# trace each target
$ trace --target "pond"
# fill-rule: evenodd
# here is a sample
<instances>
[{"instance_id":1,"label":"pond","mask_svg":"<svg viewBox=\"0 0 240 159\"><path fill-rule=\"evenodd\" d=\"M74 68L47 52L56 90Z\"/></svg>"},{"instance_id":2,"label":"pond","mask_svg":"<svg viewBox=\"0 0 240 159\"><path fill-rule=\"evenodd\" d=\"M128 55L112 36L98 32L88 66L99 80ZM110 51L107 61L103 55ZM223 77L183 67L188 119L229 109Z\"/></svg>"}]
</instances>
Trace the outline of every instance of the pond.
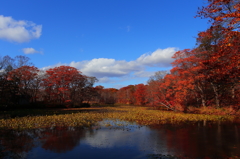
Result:
<instances>
[{"instance_id":1,"label":"pond","mask_svg":"<svg viewBox=\"0 0 240 159\"><path fill-rule=\"evenodd\" d=\"M201 122L189 124L175 125L166 125L142 126L132 123L117 121L110 121L106 120L101 122L99 126L94 126L90 128L57 127L45 129L41 129L18 131L12 131L0 130L0 158L7 159L26 159L62 159L75 158L94 159L98 158L109 159L139 159L162 158L166 159L171 158L194 158L194 159L207 157L212 158L225 158L237 156L240 156L240 125L232 123L213 123Z\"/></svg>"}]
</instances>

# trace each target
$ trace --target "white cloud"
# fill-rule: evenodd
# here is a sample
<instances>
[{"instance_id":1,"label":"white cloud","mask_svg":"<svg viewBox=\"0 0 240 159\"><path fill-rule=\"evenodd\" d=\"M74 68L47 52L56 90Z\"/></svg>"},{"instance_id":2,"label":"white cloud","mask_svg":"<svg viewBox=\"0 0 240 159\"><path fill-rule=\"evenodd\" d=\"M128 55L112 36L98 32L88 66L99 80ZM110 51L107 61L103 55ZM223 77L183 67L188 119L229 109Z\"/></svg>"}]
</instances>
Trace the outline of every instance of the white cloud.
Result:
<instances>
[{"instance_id":1,"label":"white cloud","mask_svg":"<svg viewBox=\"0 0 240 159\"><path fill-rule=\"evenodd\" d=\"M85 61L77 62L74 61L69 64L70 66L78 68L80 71L87 75L89 75L94 76L99 78L106 77L120 77L128 75L131 73L135 73L136 76L141 77L148 77L154 73L150 72L146 72L145 69L147 67L164 67L168 68L171 67L171 62L173 62L172 56L177 50L177 48L171 48L161 49L157 49L157 50L150 54L144 54L140 56L137 60L128 62L124 60L118 61L114 59L103 58L93 59L89 61Z\"/></svg>"},{"instance_id":2,"label":"white cloud","mask_svg":"<svg viewBox=\"0 0 240 159\"><path fill-rule=\"evenodd\" d=\"M177 50L177 48L171 47L172 48L161 49L157 49L157 50L150 54L144 54L139 57L136 61L142 64L143 65L152 66L166 67L170 67L171 65L171 61L172 63L174 59L171 58L173 55Z\"/></svg>"},{"instance_id":3,"label":"white cloud","mask_svg":"<svg viewBox=\"0 0 240 159\"><path fill-rule=\"evenodd\" d=\"M2 15L0 15L0 39L3 39L9 41L21 43L30 41L32 39L36 39L40 37L41 35L42 29L42 25L37 25L34 23L29 21L19 20L20 21L15 20L11 17L5 17Z\"/></svg>"},{"instance_id":4,"label":"white cloud","mask_svg":"<svg viewBox=\"0 0 240 159\"><path fill-rule=\"evenodd\" d=\"M154 72L147 69L151 68L162 67L158 69L160 70L164 69L165 70L169 69L170 66L171 68L171 62L173 61L172 56L177 50L177 48L168 48L164 49L158 49L155 51L151 53L141 55L140 57L133 61L118 60L105 58L98 58L87 61L79 61L77 62L73 61L69 64L64 64L64 65L68 65L72 67L74 67L81 71L84 75L97 77L99 81L99 83L104 83L113 84L120 83L132 80L136 80L140 78L145 80L154 74ZM46 69L62 65L61 63L59 63L56 65L46 67L42 69ZM137 83L132 83L135 84Z\"/></svg>"},{"instance_id":5,"label":"white cloud","mask_svg":"<svg viewBox=\"0 0 240 159\"><path fill-rule=\"evenodd\" d=\"M21 50L25 53L23 54L31 54L38 53L42 54L42 51L38 51L33 48L24 48Z\"/></svg>"},{"instance_id":6,"label":"white cloud","mask_svg":"<svg viewBox=\"0 0 240 159\"><path fill-rule=\"evenodd\" d=\"M94 59L90 61L76 62L72 62L71 61L70 66L78 68L80 71L87 75L89 75L99 77L118 77L126 75L130 73L130 72L137 71L142 69L142 66L141 66L134 61L132 61L128 62L123 60L121 61L116 61L115 59L101 58L97 58L99 59Z\"/></svg>"},{"instance_id":7,"label":"white cloud","mask_svg":"<svg viewBox=\"0 0 240 159\"><path fill-rule=\"evenodd\" d=\"M128 124L124 124L128 126L118 127L111 129L103 127L100 129L96 131L92 132L88 132L85 134L85 138L81 142L81 144L85 144L90 146L93 147L101 149L102 148L116 148L128 146L129 147L133 147L137 149L135 150L143 151L149 154L155 153L158 154L167 154L168 150L169 150L166 143L166 138L165 133L162 132L165 130L159 130L151 131L150 128L144 126L144 127L139 128L135 125ZM144 156L139 155L138 157L141 158L146 156L142 155ZM130 128L127 132L124 128Z\"/></svg>"}]
</instances>

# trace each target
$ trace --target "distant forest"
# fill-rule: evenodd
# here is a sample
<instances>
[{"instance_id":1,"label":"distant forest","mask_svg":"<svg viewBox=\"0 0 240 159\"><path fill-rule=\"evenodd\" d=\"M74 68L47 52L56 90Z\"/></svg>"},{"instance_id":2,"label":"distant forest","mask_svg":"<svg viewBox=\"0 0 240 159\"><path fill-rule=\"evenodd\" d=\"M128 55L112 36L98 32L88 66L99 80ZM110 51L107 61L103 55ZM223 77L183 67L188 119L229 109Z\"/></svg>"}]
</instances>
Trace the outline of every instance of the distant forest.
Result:
<instances>
[{"instance_id":1,"label":"distant forest","mask_svg":"<svg viewBox=\"0 0 240 159\"><path fill-rule=\"evenodd\" d=\"M97 104L123 104L142 105L156 107L164 107L170 110L186 112L193 108L198 108L211 106L217 108L230 108L234 110L239 110L240 106L240 34L239 30L240 16L240 2L233 0L208 0L209 4L205 7L200 8L196 17L208 18L211 25L207 30L199 33L196 39L197 45L192 49L186 49L178 51L173 56L174 60L171 71L158 71L144 84L130 85L119 89L111 88L105 88L102 86L93 86L97 81L97 77L91 77L84 75L78 69L68 66L61 66L42 71L35 67L29 62L29 58L25 56L18 56L14 58L7 56L0 58L0 68L1 72L0 79L0 107L64 107L80 107L85 105L82 103Z\"/></svg>"}]
</instances>

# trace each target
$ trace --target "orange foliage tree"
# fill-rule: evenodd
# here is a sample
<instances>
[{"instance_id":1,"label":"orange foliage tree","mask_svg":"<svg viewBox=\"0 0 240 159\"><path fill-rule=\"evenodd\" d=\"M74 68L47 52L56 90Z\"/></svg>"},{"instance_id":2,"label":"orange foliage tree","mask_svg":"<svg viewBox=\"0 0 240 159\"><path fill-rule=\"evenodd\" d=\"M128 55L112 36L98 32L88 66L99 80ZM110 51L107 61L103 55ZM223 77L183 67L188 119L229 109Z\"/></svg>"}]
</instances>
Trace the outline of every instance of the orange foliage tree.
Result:
<instances>
[{"instance_id":1,"label":"orange foliage tree","mask_svg":"<svg viewBox=\"0 0 240 159\"><path fill-rule=\"evenodd\" d=\"M135 90L134 95L136 102L137 105L145 105L147 101L147 97L146 86L143 84L139 84L135 86Z\"/></svg>"},{"instance_id":2,"label":"orange foliage tree","mask_svg":"<svg viewBox=\"0 0 240 159\"><path fill-rule=\"evenodd\" d=\"M76 68L68 66L62 66L58 67L52 68L46 71L46 77L44 80L44 85L46 94L45 99L53 104L62 105L73 105L77 103L80 104L83 102L85 96L86 96L87 92L91 92L90 90L96 80L96 78L90 77L85 76L81 74L81 72L76 69Z\"/></svg>"},{"instance_id":3,"label":"orange foliage tree","mask_svg":"<svg viewBox=\"0 0 240 159\"><path fill-rule=\"evenodd\" d=\"M121 88L118 94L120 103L130 103L131 97L131 92L135 92L135 102L143 104L142 95L140 92L146 89L146 93L145 100L148 105L155 106L163 106L172 110L187 111L189 106L202 107L215 105L217 108L233 106L239 108L238 104L240 100L239 94L240 90L240 58L239 54L240 50L240 35L239 31L240 15L240 5L239 0L208 0L209 4L206 6L199 9L197 17L209 18L212 25L208 30L198 33L196 49L185 49L177 52L172 56L175 60L172 64L173 67L169 74L164 73L163 77L159 71L149 79L148 84L144 87L136 86L131 90L129 86Z\"/></svg>"},{"instance_id":4,"label":"orange foliage tree","mask_svg":"<svg viewBox=\"0 0 240 159\"><path fill-rule=\"evenodd\" d=\"M231 30L234 29L238 29L239 32L240 16L240 5L239 0L208 0L209 4L207 6L200 8L199 8L197 17L209 18L209 20L212 24L214 26L220 25Z\"/></svg>"},{"instance_id":5,"label":"orange foliage tree","mask_svg":"<svg viewBox=\"0 0 240 159\"><path fill-rule=\"evenodd\" d=\"M128 85L128 86L120 88L118 92L117 91L118 103L125 104L134 104L135 102L134 94L135 90L135 86L133 85Z\"/></svg>"}]
</instances>

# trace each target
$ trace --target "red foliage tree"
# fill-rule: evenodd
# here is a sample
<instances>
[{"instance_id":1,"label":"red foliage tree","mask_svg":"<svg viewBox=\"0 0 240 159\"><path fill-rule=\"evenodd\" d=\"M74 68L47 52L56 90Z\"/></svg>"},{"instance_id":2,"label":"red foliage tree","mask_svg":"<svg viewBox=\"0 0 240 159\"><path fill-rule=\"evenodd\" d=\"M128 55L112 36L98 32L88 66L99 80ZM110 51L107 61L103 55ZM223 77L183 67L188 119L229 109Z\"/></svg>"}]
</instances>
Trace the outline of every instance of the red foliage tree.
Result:
<instances>
[{"instance_id":1,"label":"red foliage tree","mask_svg":"<svg viewBox=\"0 0 240 159\"><path fill-rule=\"evenodd\" d=\"M81 74L81 72L76 69L76 68L68 66L62 66L58 67L52 68L46 71L47 76L44 80L45 91L47 92L47 100L52 102L54 104L65 105L74 104L74 102L80 103L84 100L83 98L85 89L89 81L88 77L85 76ZM93 84L88 85L91 87L92 85Z\"/></svg>"},{"instance_id":2,"label":"red foliage tree","mask_svg":"<svg viewBox=\"0 0 240 159\"><path fill-rule=\"evenodd\" d=\"M117 101L117 95L116 95L118 91L118 89L112 88L105 88L105 90L103 86L99 86L97 87L98 91L98 99L99 103L104 104L115 104Z\"/></svg>"},{"instance_id":3,"label":"red foliage tree","mask_svg":"<svg viewBox=\"0 0 240 159\"><path fill-rule=\"evenodd\" d=\"M18 86L19 88L19 94L26 97L31 97L32 102L33 101L36 101L38 91L39 91L41 81L38 77L39 69L33 66L23 66L19 68L11 71L11 72L8 73L8 80L14 81Z\"/></svg>"},{"instance_id":4,"label":"red foliage tree","mask_svg":"<svg viewBox=\"0 0 240 159\"><path fill-rule=\"evenodd\" d=\"M207 18L211 18L210 19L209 21L213 23L211 24L214 26L220 25L231 30L234 29L238 29L239 31L240 17L240 5L239 0L208 0L209 4L206 6L199 9L198 14L199 17Z\"/></svg>"},{"instance_id":5,"label":"red foliage tree","mask_svg":"<svg viewBox=\"0 0 240 159\"><path fill-rule=\"evenodd\" d=\"M125 104L134 104L135 102L134 94L135 90L135 86L133 85L128 85L128 86L120 88L117 94L118 98L118 103Z\"/></svg>"},{"instance_id":6,"label":"red foliage tree","mask_svg":"<svg viewBox=\"0 0 240 159\"><path fill-rule=\"evenodd\" d=\"M226 33L224 28L217 26L219 27L212 27L206 31L199 34L198 41L199 45L198 47L198 51L196 55L200 60L199 62L202 68L199 72L205 75L204 76L205 80L209 82L213 90L215 97L215 102L217 107L220 107L223 102L227 100L227 94L231 94L232 101L235 99L235 89L239 82L240 72L240 62L239 64L240 58L239 53L240 49L239 48L240 36L239 32L230 31Z\"/></svg>"},{"instance_id":7,"label":"red foliage tree","mask_svg":"<svg viewBox=\"0 0 240 159\"><path fill-rule=\"evenodd\" d=\"M136 104L139 105L145 105L147 101L147 100L146 96L147 98L146 86L143 84L139 84L135 86L135 89L134 96L136 100Z\"/></svg>"}]
</instances>

